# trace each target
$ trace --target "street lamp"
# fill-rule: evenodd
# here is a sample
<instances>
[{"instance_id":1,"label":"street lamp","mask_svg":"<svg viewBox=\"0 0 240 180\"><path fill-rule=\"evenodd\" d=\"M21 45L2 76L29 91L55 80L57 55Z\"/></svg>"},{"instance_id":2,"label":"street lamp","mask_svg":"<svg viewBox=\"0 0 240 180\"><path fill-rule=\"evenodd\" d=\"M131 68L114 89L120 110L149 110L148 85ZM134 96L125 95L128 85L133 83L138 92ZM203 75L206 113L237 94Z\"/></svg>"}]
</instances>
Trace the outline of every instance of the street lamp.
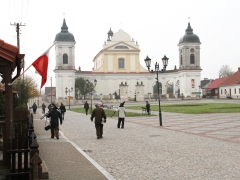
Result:
<instances>
[{"instance_id":1,"label":"street lamp","mask_svg":"<svg viewBox=\"0 0 240 180\"><path fill-rule=\"evenodd\" d=\"M151 59L147 56L145 60L144 60L148 69L150 73L155 73L156 71L157 77L157 79L156 77L158 87L157 90L158 88L158 93L159 109L159 118L160 126L162 126L162 117L160 103L159 90L159 86L158 73L164 73L166 70L166 68L168 64L168 59L170 59L165 56L167 55L164 55L163 59L162 57L163 64L163 68L161 71L159 68L159 63L156 62L155 65L155 72L154 70L150 70L151 63Z\"/></svg>"},{"instance_id":2,"label":"street lamp","mask_svg":"<svg viewBox=\"0 0 240 180\"><path fill-rule=\"evenodd\" d=\"M65 89L66 97L69 92L68 100L69 98L69 111L70 109L70 97L71 99L70 94L73 90L72 86L71 89L69 89L66 87Z\"/></svg>"},{"instance_id":3,"label":"street lamp","mask_svg":"<svg viewBox=\"0 0 240 180\"><path fill-rule=\"evenodd\" d=\"M93 93L91 89L91 104L90 113L92 113L92 97ZM97 80L95 78L94 82L94 86L95 88L97 84ZM86 83L87 81L87 86L89 86L90 82L87 78Z\"/></svg>"}]
</instances>

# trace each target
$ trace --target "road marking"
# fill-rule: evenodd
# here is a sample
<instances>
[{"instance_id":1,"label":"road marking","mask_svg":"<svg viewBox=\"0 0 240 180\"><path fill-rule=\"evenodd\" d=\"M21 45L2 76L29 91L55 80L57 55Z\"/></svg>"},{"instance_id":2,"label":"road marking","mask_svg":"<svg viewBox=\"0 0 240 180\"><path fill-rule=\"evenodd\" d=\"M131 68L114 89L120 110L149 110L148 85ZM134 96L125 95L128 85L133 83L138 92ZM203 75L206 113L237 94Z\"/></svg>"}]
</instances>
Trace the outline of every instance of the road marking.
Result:
<instances>
[{"instance_id":1,"label":"road marking","mask_svg":"<svg viewBox=\"0 0 240 180\"><path fill-rule=\"evenodd\" d=\"M59 131L61 135L65 140L73 145L79 152L93 164L107 179L111 180L115 180L115 178L110 174L102 167L95 161L86 153L79 147L78 146L77 144L71 141L66 137L62 131Z\"/></svg>"}]
</instances>

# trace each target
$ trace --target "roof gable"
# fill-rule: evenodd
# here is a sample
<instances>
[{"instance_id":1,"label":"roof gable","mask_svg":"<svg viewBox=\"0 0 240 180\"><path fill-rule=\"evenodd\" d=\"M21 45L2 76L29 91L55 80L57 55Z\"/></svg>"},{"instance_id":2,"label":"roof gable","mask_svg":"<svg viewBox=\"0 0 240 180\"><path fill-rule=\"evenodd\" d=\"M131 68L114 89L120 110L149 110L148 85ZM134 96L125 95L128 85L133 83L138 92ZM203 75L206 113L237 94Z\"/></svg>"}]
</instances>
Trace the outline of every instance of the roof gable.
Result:
<instances>
[{"instance_id":1,"label":"roof gable","mask_svg":"<svg viewBox=\"0 0 240 180\"><path fill-rule=\"evenodd\" d=\"M226 80L228 78L217 78L219 79L215 79L212 83L207 86L207 89L213 89L218 88L220 84Z\"/></svg>"},{"instance_id":2,"label":"roof gable","mask_svg":"<svg viewBox=\"0 0 240 180\"><path fill-rule=\"evenodd\" d=\"M223 82L219 85L222 86L231 85L235 84L239 84L240 82L240 67L239 67L237 72L236 72L232 75L226 79L227 80Z\"/></svg>"},{"instance_id":3,"label":"roof gable","mask_svg":"<svg viewBox=\"0 0 240 180\"><path fill-rule=\"evenodd\" d=\"M125 42L121 41L108 47L102 50L104 50L104 51L108 50L115 51L122 51L135 50L139 51L139 49ZM114 48L118 46L125 46L129 48L127 49L116 49Z\"/></svg>"}]
</instances>

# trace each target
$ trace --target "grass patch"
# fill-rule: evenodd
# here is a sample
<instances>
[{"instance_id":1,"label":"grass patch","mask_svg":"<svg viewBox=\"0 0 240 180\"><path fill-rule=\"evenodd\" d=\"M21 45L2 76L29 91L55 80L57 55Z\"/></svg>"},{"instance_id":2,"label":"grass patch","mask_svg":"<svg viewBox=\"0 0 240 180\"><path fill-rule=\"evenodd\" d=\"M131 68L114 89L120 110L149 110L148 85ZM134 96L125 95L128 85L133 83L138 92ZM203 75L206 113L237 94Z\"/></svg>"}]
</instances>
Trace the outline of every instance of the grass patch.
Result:
<instances>
[{"instance_id":1,"label":"grass patch","mask_svg":"<svg viewBox=\"0 0 240 180\"><path fill-rule=\"evenodd\" d=\"M144 114L140 113L130 112L126 112L126 117L130 117L145 116L150 116L145 113ZM118 113L116 112L113 116L113 114L115 110L112 110L104 109L105 112L107 117L112 117L110 116L114 117L118 117ZM72 108L71 111L77 112L80 113L84 113L85 115L85 109L83 108ZM90 112L90 108L88 112L89 114Z\"/></svg>"},{"instance_id":2,"label":"grass patch","mask_svg":"<svg viewBox=\"0 0 240 180\"><path fill-rule=\"evenodd\" d=\"M240 113L240 104L236 104L220 103L205 103L203 104L177 104L161 105L161 111L164 112L171 112L189 114L197 114L216 113ZM144 106L126 106L125 108L129 109L142 110L142 107ZM156 111L160 110L159 109L158 105L151 105L151 110Z\"/></svg>"}]
</instances>

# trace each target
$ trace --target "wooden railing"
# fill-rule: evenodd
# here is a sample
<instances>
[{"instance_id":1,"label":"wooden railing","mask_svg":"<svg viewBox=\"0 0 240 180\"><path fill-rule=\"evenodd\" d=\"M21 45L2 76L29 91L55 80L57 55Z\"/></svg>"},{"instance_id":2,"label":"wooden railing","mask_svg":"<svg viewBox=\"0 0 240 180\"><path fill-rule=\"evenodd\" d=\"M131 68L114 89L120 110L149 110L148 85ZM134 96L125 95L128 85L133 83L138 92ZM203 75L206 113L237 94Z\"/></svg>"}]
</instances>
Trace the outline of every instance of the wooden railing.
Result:
<instances>
[{"instance_id":1,"label":"wooden railing","mask_svg":"<svg viewBox=\"0 0 240 180\"><path fill-rule=\"evenodd\" d=\"M24 149L19 149L9 150L7 151L7 155L9 171L6 176L11 178L12 179L22 179L26 180L28 179L33 180L42 178L42 168L41 164L42 162L39 156L39 152L38 148L39 146L37 142L35 133L34 132L33 117L32 113L29 118L28 126L28 134L27 132L25 139L24 137L25 131L24 127L25 125L24 121L22 126L21 128L19 122L15 123L15 132L13 141L11 142L13 147L17 146L18 147L25 147ZM18 139L22 137L22 140Z\"/></svg>"}]
</instances>

